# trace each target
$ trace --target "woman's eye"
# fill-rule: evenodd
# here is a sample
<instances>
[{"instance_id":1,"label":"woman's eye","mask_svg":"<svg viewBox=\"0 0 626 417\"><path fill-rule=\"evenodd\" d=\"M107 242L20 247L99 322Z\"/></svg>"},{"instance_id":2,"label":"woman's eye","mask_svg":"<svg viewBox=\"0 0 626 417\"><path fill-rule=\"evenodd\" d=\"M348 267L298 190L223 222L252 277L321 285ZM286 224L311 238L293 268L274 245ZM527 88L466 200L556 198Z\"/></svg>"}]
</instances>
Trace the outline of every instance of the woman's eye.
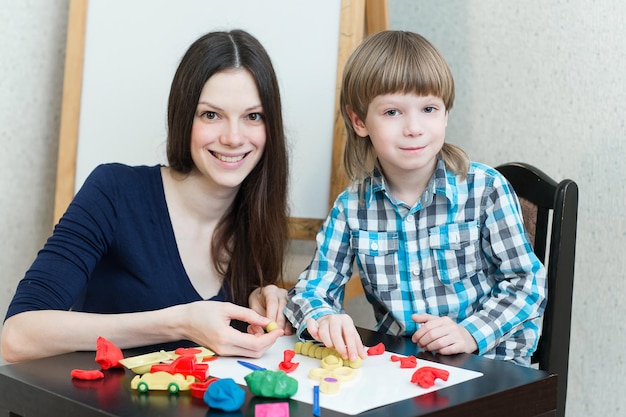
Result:
<instances>
[{"instance_id":1,"label":"woman's eye","mask_svg":"<svg viewBox=\"0 0 626 417\"><path fill-rule=\"evenodd\" d=\"M210 111L204 111L201 116L204 118L211 120L214 120L218 118L217 113Z\"/></svg>"},{"instance_id":2,"label":"woman's eye","mask_svg":"<svg viewBox=\"0 0 626 417\"><path fill-rule=\"evenodd\" d=\"M262 114L260 113L252 113L248 115L248 119L252 121L263 121L264 119Z\"/></svg>"}]
</instances>

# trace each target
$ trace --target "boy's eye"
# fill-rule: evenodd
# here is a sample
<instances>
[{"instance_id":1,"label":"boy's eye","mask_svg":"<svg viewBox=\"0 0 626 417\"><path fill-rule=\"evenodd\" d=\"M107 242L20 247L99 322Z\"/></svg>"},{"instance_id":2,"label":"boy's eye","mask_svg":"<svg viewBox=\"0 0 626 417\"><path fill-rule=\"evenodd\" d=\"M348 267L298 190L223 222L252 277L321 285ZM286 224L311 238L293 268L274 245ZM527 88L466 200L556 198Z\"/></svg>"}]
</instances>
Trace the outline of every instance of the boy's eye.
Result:
<instances>
[{"instance_id":1,"label":"boy's eye","mask_svg":"<svg viewBox=\"0 0 626 417\"><path fill-rule=\"evenodd\" d=\"M399 114L399 111L395 109L391 109L386 111L385 114L389 116L395 116Z\"/></svg>"},{"instance_id":2,"label":"boy's eye","mask_svg":"<svg viewBox=\"0 0 626 417\"><path fill-rule=\"evenodd\" d=\"M436 108L432 106L429 106L423 109L425 110L422 110L426 113L432 113L436 111Z\"/></svg>"}]
</instances>

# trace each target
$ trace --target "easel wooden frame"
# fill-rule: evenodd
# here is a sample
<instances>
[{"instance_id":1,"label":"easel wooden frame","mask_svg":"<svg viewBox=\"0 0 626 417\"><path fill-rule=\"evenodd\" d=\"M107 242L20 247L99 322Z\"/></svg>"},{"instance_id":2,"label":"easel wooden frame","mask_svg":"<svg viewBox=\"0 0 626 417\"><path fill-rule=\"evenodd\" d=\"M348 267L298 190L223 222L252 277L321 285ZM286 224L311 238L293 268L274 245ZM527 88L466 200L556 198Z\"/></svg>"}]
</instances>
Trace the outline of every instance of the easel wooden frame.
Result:
<instances>
[{"instance_id":1,"label":"easel wooden frame","mask_svg":"<svg viewBox=\"0 0 626 417\"><path fill-rule=\"evenodd\" d=\"M70 0L61 120L59 142L55 199L53 224L56 224L73 198L76 170L80 107L88 0ZM341 168L343 148L345 143L345 132L338 105L341 76L347 58L367 33L373 33L388 28L388 11L387 0L341 0L341 13L337 73L331 177L329 204L332 204L335 198L347 184L347 180ZM323 220L306 218L292 218L290 220L290 235L291 239L313 240Z\"/></svg>"}]
</instances>

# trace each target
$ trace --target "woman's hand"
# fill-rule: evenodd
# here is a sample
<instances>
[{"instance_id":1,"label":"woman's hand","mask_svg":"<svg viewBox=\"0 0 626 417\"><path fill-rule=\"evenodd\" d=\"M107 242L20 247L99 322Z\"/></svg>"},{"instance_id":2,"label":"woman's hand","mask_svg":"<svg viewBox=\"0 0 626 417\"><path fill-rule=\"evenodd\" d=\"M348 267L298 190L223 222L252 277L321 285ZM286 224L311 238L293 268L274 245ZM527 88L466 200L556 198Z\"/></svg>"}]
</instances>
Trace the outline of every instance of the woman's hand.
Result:
<instances>
[{"instance_id":1,"label":"woman's hand","mask_svg":"<svg viewBox=\"0 0 626 417\"><path fill-rule=\"evenodd\" d=\"M458 324L448 317L440 317L427 314L412 314L413 321L420 324L419 329L412 335L412 341L425 350L439 353L445 355L460 353L474 353L477 349L477 344L475 340L467 330L462 326Z\"/></svg>"},{"instance_id":2,"label":"woman's hand","mask_svg":"<svg viewBox=\"0 0 626 417\"><path fill-rule=\"evenodd\" d=\"M264 287L255 289L249 296L249 304L250 308L259 314L264 316L277 323L279 328L283 330L285 335L289 335L293 333L293 329L290 323L287 321L283 312L287 302L287 290L280 288L275 285L269 285ZM250 326L248 330L251 333L265 332L263 328Z\"/></svg>"},{"instance_id":3,"label":"woman's hand","mask_svg":"<svg viewBox=\"0 0 626 417\"><path fill-rule=\"evenodd\" d=\"M189 318L185 337L201 345L209 347L219 355L226 356L242 356L256 358L261 357L267 349L273 345L278 338L285 332L280 328L268 333L262 332L244 333L230 326L231 320L239 320L248 324L253 327L263 328L273 320L263 316L251 309L224 302L198 301L187 305L188 310L186 314Z\"/></svg>"},{"instance_id":4,"label":"woman's hand","mask_svg":"<svg viewBox=\"0 0 626 417\"><path fill-rule=\"evenodd\" d=\"M328 347L332 347L341 355L343 359L348 359L352 361L357 360L357 357L366 358L367 354L363 345L359 334L351 317L346 314L329 314L316 319L308 319L306 329L313 338L321 342Z\"/></svg>"}]
</instances>

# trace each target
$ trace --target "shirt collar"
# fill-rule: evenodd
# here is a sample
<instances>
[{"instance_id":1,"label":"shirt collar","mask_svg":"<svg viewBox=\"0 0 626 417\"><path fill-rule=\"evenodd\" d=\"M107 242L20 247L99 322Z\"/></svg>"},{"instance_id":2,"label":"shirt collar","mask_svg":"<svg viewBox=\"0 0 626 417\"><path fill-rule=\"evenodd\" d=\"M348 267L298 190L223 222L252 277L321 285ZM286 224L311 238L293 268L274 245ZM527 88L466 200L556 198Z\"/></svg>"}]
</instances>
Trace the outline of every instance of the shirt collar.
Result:
<instances>
[{"instance_id":1,"label":"shirt collar","mask_svg":"<svg viewBox=\"0 0 626 417\"><path fill-rule=\"evenodd\" d=\"M457 178L453 173L446 170L442 155L439 155L436 168L423 194L418 202L417 206L425 207L431 204L434 194L441 195L448 199L452 203L456 200L456 188ZM392 201L395 203L395 200L389 193L386 185L384 176L378 167L375 167L369 179L369 187L366 187L366 196L365 200L370 204L375 194L382 192Z\"/></svg>"}]
</instances>

